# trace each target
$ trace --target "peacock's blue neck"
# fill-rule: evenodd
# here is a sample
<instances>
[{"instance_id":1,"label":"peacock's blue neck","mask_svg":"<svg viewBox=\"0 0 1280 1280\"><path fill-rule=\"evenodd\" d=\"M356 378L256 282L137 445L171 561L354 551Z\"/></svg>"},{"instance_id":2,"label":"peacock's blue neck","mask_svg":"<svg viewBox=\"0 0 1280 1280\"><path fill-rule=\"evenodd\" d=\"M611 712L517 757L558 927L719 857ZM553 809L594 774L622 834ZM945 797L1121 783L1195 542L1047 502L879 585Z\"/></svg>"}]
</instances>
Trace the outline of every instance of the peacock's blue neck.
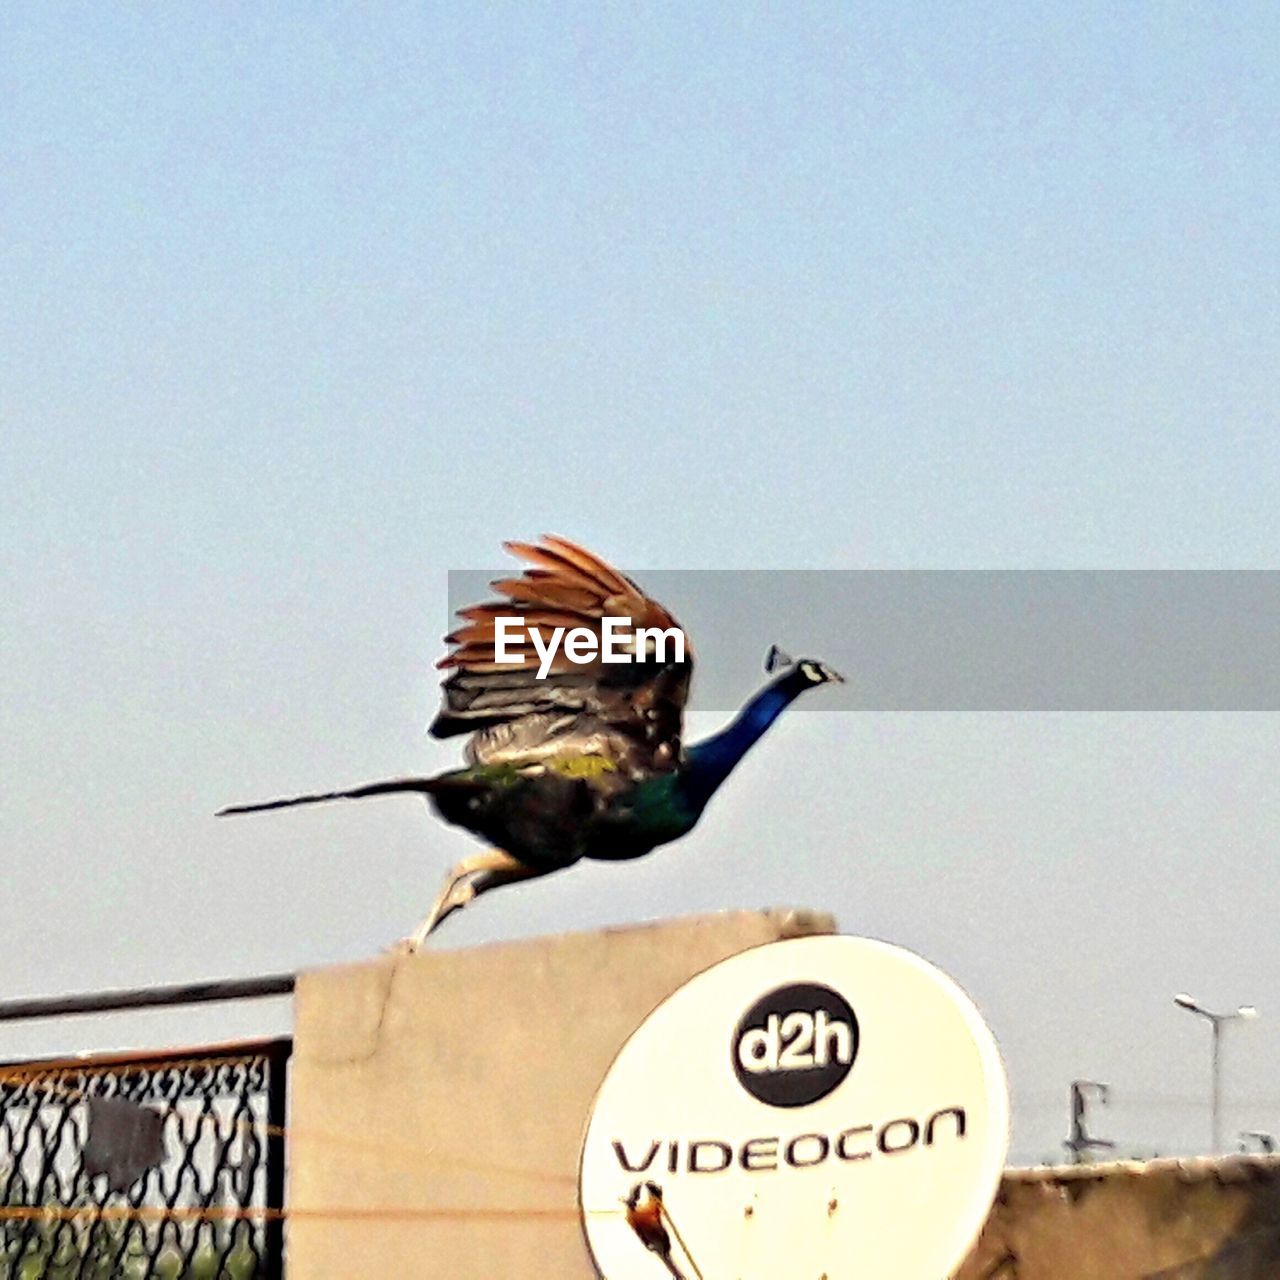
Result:
<instances>
[{"instance_id":1,"label":"peacock's blue neck","mask_svg":"<svg viewBox=\"0 0 1280 1280\"><path fill-rule=\"evenodd\" d=\"M793 669L759 691L728 726L718 733L692 746L688 751L684 773L685 793L700 811L740 761L783 711L808 684Z\"/></svg>"}]
</instances>

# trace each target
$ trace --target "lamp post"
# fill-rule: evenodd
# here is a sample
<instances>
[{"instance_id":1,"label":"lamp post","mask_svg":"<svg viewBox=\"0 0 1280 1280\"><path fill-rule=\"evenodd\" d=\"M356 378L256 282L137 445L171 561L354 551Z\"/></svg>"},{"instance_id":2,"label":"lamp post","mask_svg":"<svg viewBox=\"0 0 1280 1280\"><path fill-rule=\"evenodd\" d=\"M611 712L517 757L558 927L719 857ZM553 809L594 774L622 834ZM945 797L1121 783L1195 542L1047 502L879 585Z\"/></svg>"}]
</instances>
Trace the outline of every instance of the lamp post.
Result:
<instances>
[{"instance_id":1,"label":"lamp post","mask_svg":"<svg viewBox=\"0 0 1280 1280\"><path fill-rule=\"evenodd\" d=\"M1209 1021L1212 1029L1212 1097L1211 1101L1212 1155L1222 1151L1221 1134L1221 1029L1225 1023L1235 1020L1249 1020L1258 1017L1258 1010L1252 1006L1241 1006L1231 1013L1217 1013L1206 1009L1186 993L1178 993L1173 998L1176 1005Z\"/></svg>"}]
</instances>

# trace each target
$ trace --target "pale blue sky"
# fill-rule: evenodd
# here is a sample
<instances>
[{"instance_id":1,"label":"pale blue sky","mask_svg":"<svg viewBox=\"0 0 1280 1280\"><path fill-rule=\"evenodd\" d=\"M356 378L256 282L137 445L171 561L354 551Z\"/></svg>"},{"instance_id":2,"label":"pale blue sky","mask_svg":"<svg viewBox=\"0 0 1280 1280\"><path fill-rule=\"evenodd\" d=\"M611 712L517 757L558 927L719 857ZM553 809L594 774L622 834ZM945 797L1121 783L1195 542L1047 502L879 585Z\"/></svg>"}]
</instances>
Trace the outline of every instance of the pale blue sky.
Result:
<instances>
[{"instance_id":1,"label":"pale blue sky","mask_svg":"<svg viewBox=\"0 0 1280 1280\"><path fill-rule=\"evenodd\" d=\"M0 990L17 994L293 968L366 956L411 926L468 838L429 821L411 800L214 824L219 804L450 764L455 748L426 740L448 568L494 564L500 538L564 531L629 567L1275 567L1280 353L1280 9L1248 4L1103 6L639 5L8 5L0 15L0 564L4 597L0 837L11 873ZM689 840L631 868L588 868L489 899L448 936L456 943L724 906L796 901L835 909L846 927L910 944L953 972L989 1014L1010 1061L1020 1157L1048 1155L1064 1135L1068 1078L1108 1078L1119 1096L1106 1128L1133 1149L1194 1146L1206 1131L1207 1036L1167 999L1181 986L1220 1004L1254 1001L1265 1016L1228 1045L1229 1127L1280 1127L1280 949L1272 913L1280 749L1274 716L895 716L840 713L780 725ZM5 1030L1 1054L258 1029L280 1010Z\"/></svg>"}]
</instances>

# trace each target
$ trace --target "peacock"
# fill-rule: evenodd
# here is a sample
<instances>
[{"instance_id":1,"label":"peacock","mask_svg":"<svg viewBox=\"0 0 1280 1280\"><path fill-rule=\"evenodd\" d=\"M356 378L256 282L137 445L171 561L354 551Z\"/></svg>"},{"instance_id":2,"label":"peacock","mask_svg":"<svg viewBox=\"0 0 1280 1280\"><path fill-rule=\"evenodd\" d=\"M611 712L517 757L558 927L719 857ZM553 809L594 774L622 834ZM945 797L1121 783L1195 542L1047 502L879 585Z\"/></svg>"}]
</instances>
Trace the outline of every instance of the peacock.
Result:
<instances>
[{"instance_id":1,"label":"peacock","mask_svg":"<svg viewBox=\"0 0 1280 1280\"><path fill-rule=\"evenodd\" d=\"M430 911L406 944L413 951L451 914L492 888L542 876L584 860L632 860L690 833L729 774L783 711L803 692L843 677L819 660L792 660L774 646L766 659L767 682L723 730L687 748L682 743L682 723L693 667L692 646L671 613L600 557L561 536L546 535L537 543L506 542L505 550L529 563L522 573L490 584L500 599L460 609L461 625L446 637L442 707L429 730L437 738L468 735L464 767L435 776L387 780L343 790L223 808L218 816L406 792L422 793L441 818L478 836L493 847L461 861L451 870ZM557 628L611 636L613 660L585 660L566 643L551 656L549 643L535 644L535 635L554 636Z\"/></svg>"}]
</instances>

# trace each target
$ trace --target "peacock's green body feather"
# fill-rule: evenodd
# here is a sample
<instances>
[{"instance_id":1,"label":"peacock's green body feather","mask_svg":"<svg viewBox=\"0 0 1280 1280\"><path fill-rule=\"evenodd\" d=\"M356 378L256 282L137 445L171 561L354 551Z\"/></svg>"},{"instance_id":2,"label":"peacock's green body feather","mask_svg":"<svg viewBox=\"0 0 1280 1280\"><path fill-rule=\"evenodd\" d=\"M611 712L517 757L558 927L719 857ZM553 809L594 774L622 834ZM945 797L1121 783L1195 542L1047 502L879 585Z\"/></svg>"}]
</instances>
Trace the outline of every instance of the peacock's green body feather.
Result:
<instances>
[{"instance_id":1,"label":"peacock's green body feather","mask_svg":"<svg viewBox=\"0 0 1280 1280\"><path fill-rule=\"evenodd\" d=\"M800 666L791 666L755 696L727 729L681 754L672 768L635 777L605 753L567 751L528 762L506 760L459 770L435 779L429 797L440 816L487 839L531 866L548 871L586 858L617 861L638 857L693 830L711 797L744 755L796 696L814 682Z\"/></svg>"},{"instance_id":2,"label":"peacock's green body feather","mask_svg":"<svg viewBox=\"0 0 1280 1280\"><path fill-rule=\"evenodd\" d=\"M679 773L672 772L632 782L618 778L615 766L599 755L564 755L524 768L510 764L475 766L440 776L429 793L434 808L446 821L464 827L536 868L550 870L587 858L622 860L638 857L689 832L701 812L686 797Z\"/></svg>"}]
</instances>

